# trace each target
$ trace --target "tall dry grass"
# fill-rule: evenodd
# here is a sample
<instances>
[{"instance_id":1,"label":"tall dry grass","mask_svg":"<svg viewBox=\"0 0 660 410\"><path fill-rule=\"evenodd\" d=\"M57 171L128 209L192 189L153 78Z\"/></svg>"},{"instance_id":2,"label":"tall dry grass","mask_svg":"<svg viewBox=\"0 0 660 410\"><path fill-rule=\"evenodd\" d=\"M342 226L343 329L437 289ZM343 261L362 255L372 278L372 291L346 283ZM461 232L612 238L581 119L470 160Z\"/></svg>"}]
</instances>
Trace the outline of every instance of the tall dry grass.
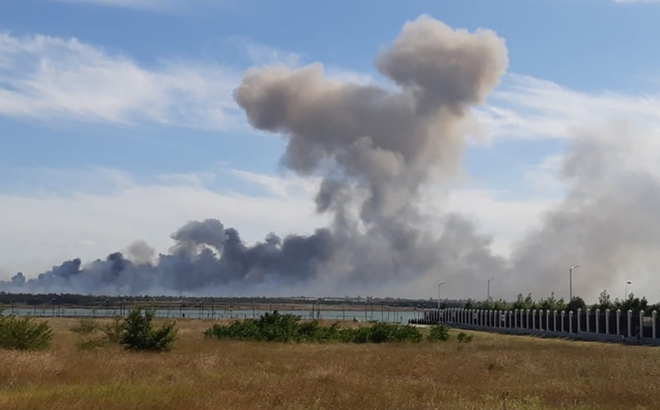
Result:
<instances>
[{"instance_id":1,"label":"tall dry grass","mask_svg":"<svg viewBox=\"0 0 660 410\"><path fill-rule=\"evenodd\" d=\"M559 341L476 333L472 344L460 344L456 342L390 345L311 344L307 345L227 342L204 339L200 333L211 324L205 321L179 321L180 338L173 352L160 354L126 352L115 346L86 351L76 350L77 335L69 330L76 322L64 319L52 319L55 331L54 345L49 351L33 353L0 351L0 409L31 409L187 409L502 409L506 399L506 409L660 409L660 350L656 348Z\"/></svg>"}]
</instances>

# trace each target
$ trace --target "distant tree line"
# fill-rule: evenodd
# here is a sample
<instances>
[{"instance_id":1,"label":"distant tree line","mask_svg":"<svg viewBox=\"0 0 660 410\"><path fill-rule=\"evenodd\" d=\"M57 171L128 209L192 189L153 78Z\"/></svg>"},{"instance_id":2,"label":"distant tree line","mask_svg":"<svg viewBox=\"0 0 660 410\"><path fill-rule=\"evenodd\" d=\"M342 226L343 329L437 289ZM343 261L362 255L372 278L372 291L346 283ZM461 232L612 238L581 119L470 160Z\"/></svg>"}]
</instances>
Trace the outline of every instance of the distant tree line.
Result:
<instances>
[{"instance_id":1,"label":"distant tree line","mask_svg":"<svg viewBox=\"0 0 660 410\"><path fill-rule=\"evenodd\" d=\"M196 307L201 303L207 306L213 304L247 305L252 304L303 304L320 303L331 306L349 306L354 305L365 306L394 306L406 308L428 309L437 307L437 300L421 300L407 299L358 297L347 300L332 298L322 298L314 299L310 298L254 297L230 297L168 296L164 295L158 296L143 295L135 296L110 296L50 293L46 294L16 293L0 292L0 305L9 306L13 304L21 305L38 306L64 305L96 308L117 307L121 305L150 304L156 303L180 307ZM445 301L442 307L462 307L466 301Z\"/></svg>"},{"instance_id":2,"label":"distant tree line","mask_svg":"<svg viewBox=\"0 0 660 410\"><path fill-rule=\"evenodd\" d=\"M592 310L598 309L602 312L608 309L612 311L619 309L623 312L630 310L637 312L644 311L649 314L654 310L660 312L660 303L650 305L645 297L639 298L630 293L626 299L620 299L616 298L613 302L610 295L605 289L599 295L598 302L588 306L581 297L577 296L567 302L562 298L558 299L552 293L550 297L544 299L534 300L530 292L525 298L521 293L513 303L502 299L486 301L468 301L463 307L470 309L498 310L503 311L519 309L528 310L539 310L576 311L578 308L584 311L588 308Z\"/></svg>"}]
</instances>

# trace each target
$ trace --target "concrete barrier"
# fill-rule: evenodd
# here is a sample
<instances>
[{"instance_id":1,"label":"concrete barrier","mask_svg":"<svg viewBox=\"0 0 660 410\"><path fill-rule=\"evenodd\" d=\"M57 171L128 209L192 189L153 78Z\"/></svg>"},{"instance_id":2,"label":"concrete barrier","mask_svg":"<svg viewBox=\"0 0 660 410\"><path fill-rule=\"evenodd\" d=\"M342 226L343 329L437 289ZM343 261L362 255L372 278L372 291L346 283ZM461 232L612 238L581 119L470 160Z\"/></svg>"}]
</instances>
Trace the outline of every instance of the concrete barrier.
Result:
<instances>
[{"instance_id":1,"label":"concrete barrier","mask_svg":"<svg viewBox=\"0 0 660 410\"><path fill-rule=\"evenodd\" d=\"M612 332L610 324L611 314L609 309L605 309L604 322L604 330L600 323L601 313L599 309L593 310L593 320L589 309L565 312L519 309L507 311L470 309L454 309L434 310L423 311L423 315L425 323L444 323L456 328L516 335L527 335L552 338L564 338L587 341L614 342L660 346L660 339L657 333L657 312L653 311L649 318L642 310L635 315L629 309L625 316L621 316L621 311L617 309L615 318L616 332ZM582 322L583 313L586 316L583 327ZM625 327L622 332L622 319ZM572 324L577 319L576 326ZM648 326L648 319L652 321ZM596 322L591 326L592 320ZM545 315L545 325L543 320Z\"/></svg>"}]
</instances>

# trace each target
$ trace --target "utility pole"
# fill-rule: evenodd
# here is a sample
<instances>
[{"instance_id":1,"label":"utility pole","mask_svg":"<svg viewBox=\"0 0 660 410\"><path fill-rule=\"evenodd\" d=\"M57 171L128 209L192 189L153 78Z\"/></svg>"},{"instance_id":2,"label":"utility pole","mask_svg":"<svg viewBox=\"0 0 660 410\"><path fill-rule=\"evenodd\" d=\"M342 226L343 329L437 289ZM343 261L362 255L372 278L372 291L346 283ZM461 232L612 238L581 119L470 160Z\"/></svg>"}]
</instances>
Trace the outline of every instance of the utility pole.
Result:
<instances>
[{"instance_id":1,"label":"utility pole","mask_svg":"<svg viewBox=\"0 0 660 410\"><path fill-rule=\"evenodd\" d=\"M578 265L574 265L569 268L569 302L572 301L573 297L572 288L572 271L580 266Z\"/></svg>"},{"instance_id":2,"label":"utility pole","mask_svg":"<svg viewBox=\"0 0 660 410\"><path fill-rule=\"evenodd\" d=\"M447 283L445 282L441 282L443 283L439 283L437 287L438 289L438 298L437 305L438 311L440 308L440 287L445 284Z\"/></svg>"}]
</instances>

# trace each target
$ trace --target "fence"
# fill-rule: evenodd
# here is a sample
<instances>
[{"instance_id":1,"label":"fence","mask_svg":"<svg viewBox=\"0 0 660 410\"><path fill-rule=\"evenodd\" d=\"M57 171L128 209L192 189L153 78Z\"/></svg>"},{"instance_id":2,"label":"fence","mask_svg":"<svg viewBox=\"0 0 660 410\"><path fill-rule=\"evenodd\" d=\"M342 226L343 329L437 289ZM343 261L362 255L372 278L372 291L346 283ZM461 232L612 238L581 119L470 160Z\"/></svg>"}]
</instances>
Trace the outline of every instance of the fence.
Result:
<instances>
[{"instance_id":1,"label":"fence","mask_svg":"<svg viewBox=\"0 0 660 410\"><path fill-rule=\"evenodd\" d=\"M436 324L445 324L468 329L492 331L503 333L539 335L553 337L563 337L586 340L621 341L660 345L658 316L656 310L647 316L644 311L634 312L630 310L626 312L606 310L603 312L598 309L594 310L589 309L572 311L529 310L521 309L505 311L470 309L452 308L451 309L429 310L424 311L423 318L417 323Z\"/></svg>"},{"instance_id":2,"label":"fence","mask_svg":"<svg viewBox=\"0 0 660 410\"><path fill-rule=\"evenodd\" d=\"M423 310L404 310L396 306L376 306L372 305L358 306L342 306L331 309L318 306L292 305L255 305L251 307L243 306L212 304L179 304L153 303L144 305L155 306L155 316L161 318L210 319L236 319L255 318L275 310L283 314L289 314L306 319L320 319L342 321L346 320L365 321L377 321L391 323L406 323L410 321L422 321ZM121 303L115 306L109 305L94 307L65 306L54 304L50 305L18 306L11 305L4 306L3 313L7 315L42 317L60 317L73 318L84 317L105 318L120 316L125 317L133 307L132 303Z\"/></svg>"}]
</instances>

